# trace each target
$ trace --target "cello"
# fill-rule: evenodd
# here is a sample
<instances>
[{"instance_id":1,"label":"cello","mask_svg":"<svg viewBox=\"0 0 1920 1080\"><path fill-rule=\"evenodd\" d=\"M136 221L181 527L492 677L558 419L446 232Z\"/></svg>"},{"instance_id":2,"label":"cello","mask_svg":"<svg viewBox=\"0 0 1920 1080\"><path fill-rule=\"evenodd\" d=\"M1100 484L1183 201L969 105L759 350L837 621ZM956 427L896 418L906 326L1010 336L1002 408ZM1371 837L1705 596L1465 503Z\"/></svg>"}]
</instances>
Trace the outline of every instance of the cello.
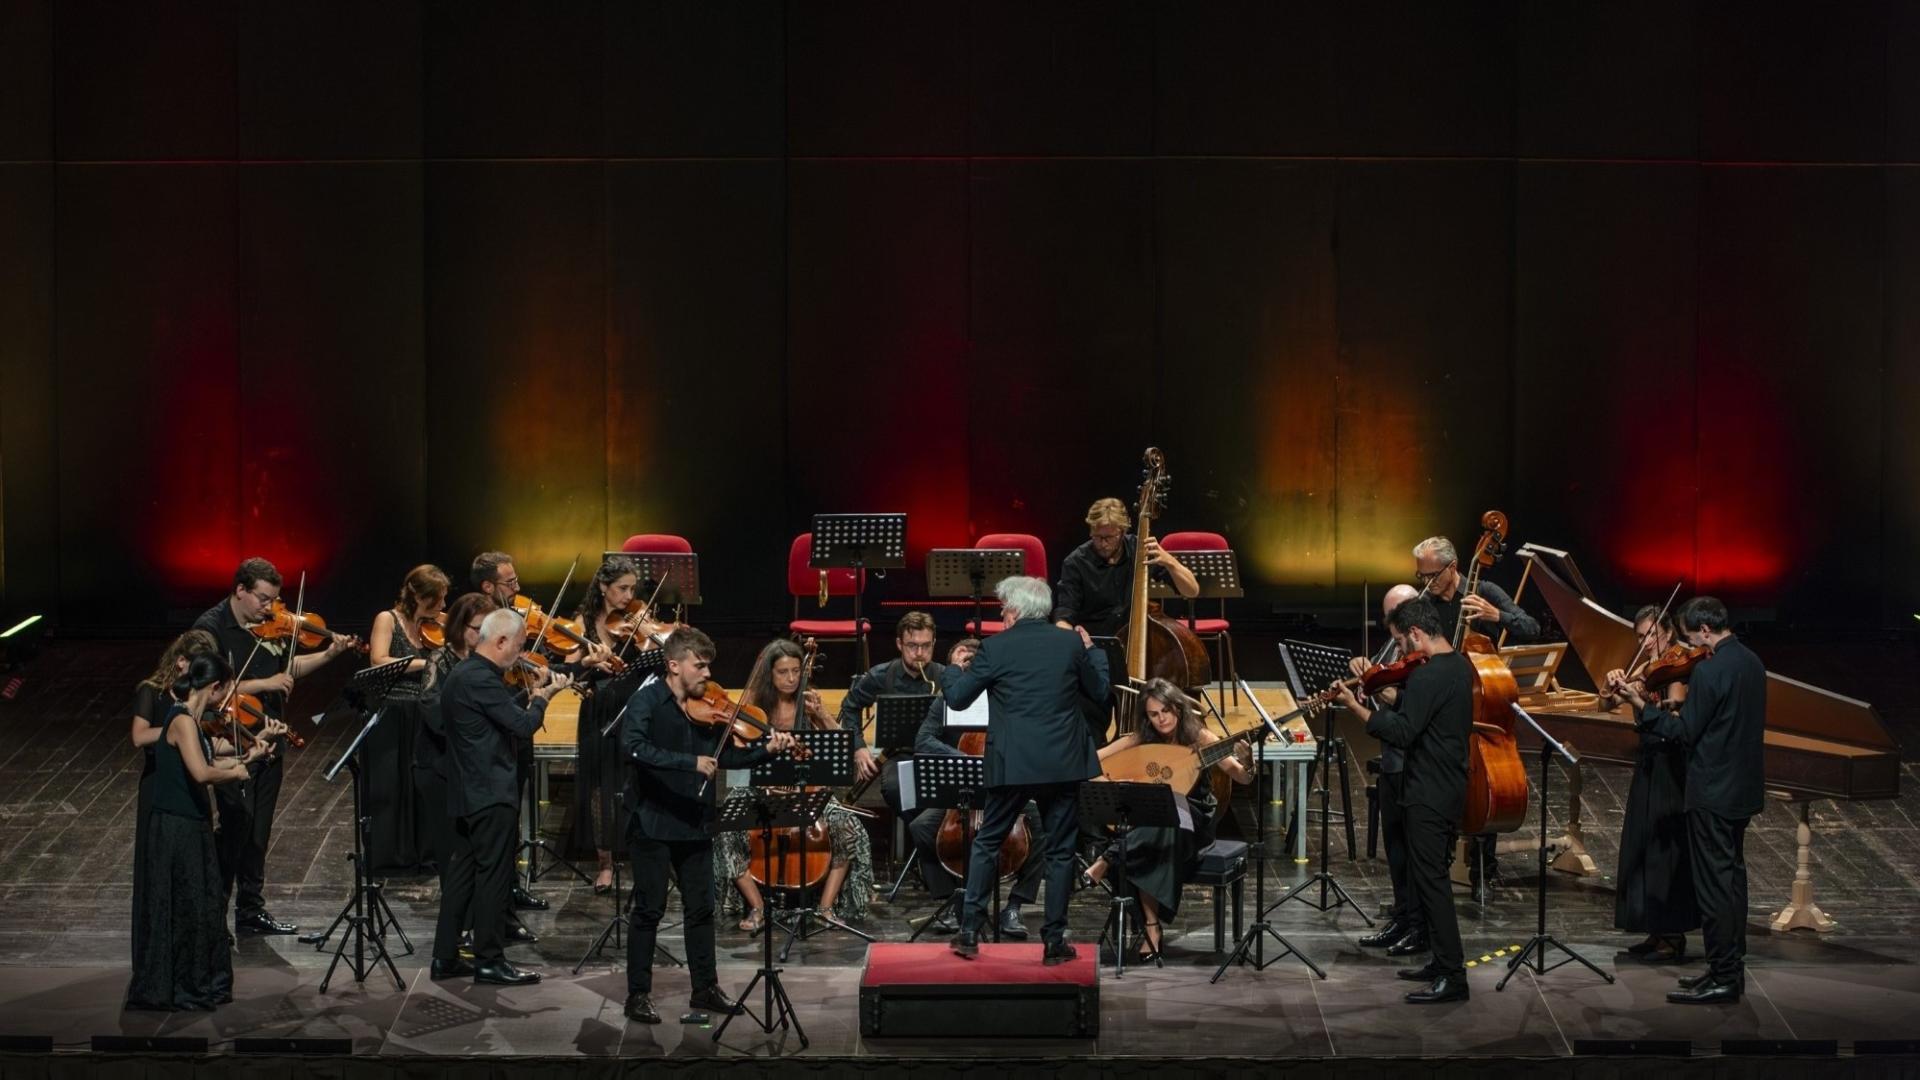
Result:
<instances>
[{"instance_id":1,"label":"cello","mask_svg":"<svg viewBox=\"0 0 1920 1080\"><path fill-rule=\"evenodd\" d=\"M808 889L819 886L827 877L832 867L831 841L824 814L808 826L769 830L751 830L746 833L748 848L747 869L751 878L762 888ZM818 643L811 636L803 641L799 686L796 693L796 730L804 713L808 687L817 659ZM806 757L805 747L797 744L792 754L797 760ZM742 709L764 714L756 707L743 704Z\"/></svg>"},{"instance_id":2,"label":"cello","mask_svg":"<svg viewBox=\"0 0 1920 1080\"><path fill-rule=\"evenodd\" d=\"M1129 682L1136 688L1153 678L1163 678L1187 692L1212 682L1210 659L1203 642L1182 622L1166 616L1159 601L1149 601L1149 565L1147 552L1152 520L1165 510L1169 482L1163 451L1151 446L1144 453L1143 481L1139 494L1128 625L1123 630Z\"/></svg>"},{"instance_id":3,"label":"cello","mask_svg":"<svg viewBox=\"0 0 1920 1080\"><path fill-rule=\"evenodd\" d=\"M967 881L971 847L970 837L979 831L983 812L979 810L964 811L956 808L946 810L936 837L936 850L939 864L961 882ZM1015 818L1000 850L997 872L1002 883L1013 880L1024 866L1032 850L1024 809ZM971 731L961 735L957 748L964 756L983 757L986 749L987 733ZM971 822L962 815L971 815Z\"/></svg>"},{"instance_id":4,"label":"cello","mask_svg":"<svg viewBox=\"0 0 1920 1080\"><path fill-rule=\"evenodd\" d=\"M1515 830L1525 818L1530 784L1518 749L1512 708L1519 696L1517 682L1488 636L1472 631L1463 604L1457 618L1451 643L1469 660L1473 674L1471 694L1473 722L1469 745L1469 773L1460 831L1466 836ZM1509 526L1504 513L1490 509L1481 517L1483 531L1457 596L1475 595L1482 569L1495 563L1503 553Z\"/></svg>"}]
</instances>

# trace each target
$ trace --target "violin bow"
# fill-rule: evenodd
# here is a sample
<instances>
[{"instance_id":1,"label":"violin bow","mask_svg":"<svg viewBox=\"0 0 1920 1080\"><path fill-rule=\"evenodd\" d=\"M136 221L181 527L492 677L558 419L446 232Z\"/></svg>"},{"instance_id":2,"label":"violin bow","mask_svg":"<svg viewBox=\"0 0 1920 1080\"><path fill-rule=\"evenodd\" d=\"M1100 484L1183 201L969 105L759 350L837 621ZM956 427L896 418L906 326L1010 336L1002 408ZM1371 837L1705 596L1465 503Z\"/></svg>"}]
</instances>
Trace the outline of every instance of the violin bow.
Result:
<instances>
[{"instance_id":1,"label":"violin bow","mask_svg":"<svg viewBox=\"0 0 1920 1080\"><path fill-rule=\"evenodd\" d=\"M546 609L543 614L546 619L551 620L556 617L553 613L559 610L559 605L571 580L578 566L580 556L576 555L553 601L553 607ZM547 651L544 632L538 636L533 652L537 655L545 655Z\"/></svg>"},{"instance_id":2,"label":"violin bow","mask_svg":"<svg viewBox=\"0 0 1920 1080\"><path fill-rule=\"evenodd\" d=\"M1674 589L1656 617L1655 622L1656 631L1666 615L1682 586L1684 579L1676 582ZM1647 639L1642 640L1626 670L1629 679L1639 666L1642 656L1647 650L1647 642L1652 639L1650 634Z\"/></svg>"},{"instance_id":3,"label":"violin bow","mask_svg":"<svg viewBox=\"0 0 1920 1080\"><path fill-rule=\"evenodd\" d=\"M306 572L302 570L297 596L296 609L286 659L285 673L294 678L293 669L293 661L297 655L299 644L299 636L304 624L304 596L306 580Z\"/></svg>"},{"instance_id":4,"label":"violin bow","mask_svg":"<svg viewBox=\"0 0 1920 1080\"><path fill-rule=\"evenodd\" d=\"M644 606L645 611L650 614L660 593L671 573L670 569L663 572L663 575ZM624 660L627 652L638 635L638 628L637 627L630 633L615 657Z\"/></svg>"}]
</instances>

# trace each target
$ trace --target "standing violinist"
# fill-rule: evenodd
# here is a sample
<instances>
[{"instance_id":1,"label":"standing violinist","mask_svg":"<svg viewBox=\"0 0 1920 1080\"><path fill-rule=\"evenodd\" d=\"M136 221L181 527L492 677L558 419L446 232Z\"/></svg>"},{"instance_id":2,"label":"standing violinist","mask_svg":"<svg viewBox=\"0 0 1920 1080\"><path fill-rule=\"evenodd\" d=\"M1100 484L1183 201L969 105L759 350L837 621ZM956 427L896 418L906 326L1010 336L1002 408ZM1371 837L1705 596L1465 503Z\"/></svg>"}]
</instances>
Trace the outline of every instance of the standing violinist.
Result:
<instances>
[{"instance_id":1,"label":"standing violinist","mask_svg":"<svg viewBox=\"0 0 1920 1080\"><path fill-rule=\"evenodd\" d=\"M1461 940L1448 869L1456 832L1465 808L1470 736L1473 723L1473 670L1469 661L1454 649L1435 604L1423 599L1408 599L1387 616L1388 629L1404 654L1425 653L1425 661L1412 667L1396 706L1374 709L1360 702L1346 682L1334 683L1335 698L1365 724L1368 734L1403 751L1405 758L1401 796L1407 840L1409 884L1416 894L1433 956L1426 966L1399 971L1400 977L1429 985L1406 995L1408 1003L1425 1004L1469 999Z\"/></svg>"},{"instance_id":2,"label":"standing violinist","mask_svg":"<svg viewBox=\"0 0 1920 1080\"><path fill-rule=\"evenodd\" d=\"M606 645L617 639L616 624L633 598L639 574L633 561L620 555L606 558L588 584L576 617L590 646L575 649L566 659L586 670L586 677L599 683L594 694L582 703L577 736L576 797L574 801L572 829L576 847L595 849L599 869L592 886L596 895L609 892L613 879L613 849L619 820L615 807L625 771L618 726L612 724L639 681L637 677L613 678L614 654Z\"/></svg>"},{"instance_id":3,"label":"standing violinist","mask_svg":"<svg viewBox=\"0 0 1920 1080\"><path fill-rule=\"evenodd\" d=\"M653 960L658 927L664 913L669 875L678 883L684 910L684 937L692 985L691 1008L735 1015L745 1010L719 988L715 952L713 838L717 772L722 768L746 768L794 745L791 733L775 730L749 748L723 742L714 727L695 725L689 714L690 702L703 706L716 649L710 637L695 628L676 629L665 642L666 674L648 678L629 700L622 730L622 751L635 764L629 775L627 836L635 881L627 959L628 977L627 1018L651 1025L661 1021L651 1001Z\"/></svg>"},{"instance_id":4,"label":"standing violinist","mask_svg":"<svg viewBox=\"0 0 1920 1080\"><path fill-rule=\"evenodd\" d=\"M1386 852L1393 897L1386 924L1376 933L1359 938L1359 946L1384 948L1390 957L1425 953L1429 946L1417 891L1412 888L1409 878L1408 843L1403 801L1405 752L1390 742L1380 742L1378 802L1382 837ZM1388 590L1382 601L1382 625L1402 603L1420 596L1417 589L1403 583ZM1388 686L1374 696L1377 707L1391 708L1399 702L1399 687ZM1370 665L1366 657L1354 657L1350 665L1354 675L1361 676ZM1394 638L1383 655L1386 663L1398 659L1398 640Z\"/></svg>"},{"instance_id":5,"label":"standing violinist","mask_svg":"<svg viewBox=\"0 0 1920 1080\"><path fill-rule=\"evenodd\" d=\"M745 704L762 710L771 726L778 731L840 730L837 720L810 686L801 697L802 669L807 656L801 647L788 639L775 639L758 656L742 696ZM822 919L835 923L864 917L873 889L871 842L859 816L839 802L831 801L823 815L830 855L830 866L815 905ZM748 911L739 928L757 934L766 924L766 901L748 866L749 836L742 832L730 832L720 839L715 853L717 878L734 884ZM729 893L726 906L730 912L739 906Z\"/></svg>"},{"instance_id":6,"label":"standing violinist","mask_svg":"<svg viewBox=\"0 0 1920 1080\"><path fill-rule=\"evenodd\" d=\"M932 660L935 648L935 625L930 615L920 611L908 611L896 625L896 641L899 657L892 661L874 666L852 684L837 714L840 727L853 733L856 779L865 782L878 772L878 765L865 739L862 720L863 713L880 695L939 694L945 667Z\"/></svg>"},{"instance_id":7,"label":"standing violinist","mask_svg":"<svg viewBox=\"0 0 1920 1080\"><path fill-rule=\"evenodd\" d=\"M1648 730L1642 730L1622 826L1615 906L1616 928L1646 934L1645 940L1626 949L1627 953L1649 963L1675 963L1685 958L1685 934L1700 927L1700 911L1693 884L1685 802L1685 747ZM1645 670L1678 643L1678 631L1670 613L1650 604L1638 610L1634 621L1641 657L1633 675L1618 669L1607 673L1603 685L1611 688L1631 682L1646 698L1676 708L1685 694L1685 680L1670 681L1656 693L1649 693ZM1601 706L1611 710L1623 699L1612 691L1601 694Z\"/></svg>"},{"instance_id":8,"label":"standing violinist","mask_svg":"<svg viewBox=\"0 0 1920 1080\"><path fill-rule=\"evenodd\" d=\"M409 869L423 861L424 853L417 843L419 814L445 814L444 804L421 806L413 781L413 763L423 719L422 699L433 672L423 625L437 624L450 583L438 567L424 563L408 572L391 607L376 614L369 632L369 663L376 667L403 659L407 663L403 674L394 682L383 707L383 722L368 735L362 767L367 770L367 816L369 820L369 866L378 869Z\"/></svg>"},{"instance_id":9,"label":"standing violinist","mask_svg":"<svg viewBox=\"0 0 1920 1080\"><path fill-rule=\"evenodd\" d=\"M476 556L471 565L469 579L474 590L490 598L498 608L513 609L515 599L520 593L520 583L512 555L503 551L488 551ZM531 738L518 743L517 769L516 832L524 831L517 815L526 802L526 796L534 770ZM536 896L516 877L512 887L512 906L516 911L549 909L547 901ZM521 933L514 936L522 943L531 943L533 936L523 928Z\"/></svg>"},{"instance_id":10,"label":"standing violinist","mask_svg":"<svg viewBox=\"0 0 1920 1080\"><path fill-rule=\"evenodd\" d=\"M270 720L283 720L287 696L295 681L348 650L353 639L334 633L325 650L285 659L297 646L297 634L269 641L255 636L250 629L267 621L282 589L282 576L270 561L254 556L238 564L229 595L200 616L193 625L214 635L220 654L238 674L237 693L257 696ZM242 934L295 934L298 926L276 920L266 910L262 894L266 855L284 772L280 754L271 753L250 763L248 780L216 788L219 819L219 862L226 891L235 898L236 931Z\"/></svg>"},{"instance_id":11,"label":"standing violinist","mask_svg":"<svg viewBox=\"0 0 1920 1080\"><path fill-rule=\"evenodd\" d=\"M1608 687L1641 710L1636 727L1679 742L1686 748L1685 798L1694 884L1710 969L1700 976L1681 979L1681 990L1667 994L1674 1003L1734 1003L1743 995L1747 892L1744 837L1750 819L1763 808L1767 678L1762 662L1731 630L1727 607L1715 597L1699 596L1682 605L1676 620L1691 645L1712 651L1693 668L1684 701L1677 708L1652 702L1631 682L1615 679Z\"/></svg>"}]
</instances>

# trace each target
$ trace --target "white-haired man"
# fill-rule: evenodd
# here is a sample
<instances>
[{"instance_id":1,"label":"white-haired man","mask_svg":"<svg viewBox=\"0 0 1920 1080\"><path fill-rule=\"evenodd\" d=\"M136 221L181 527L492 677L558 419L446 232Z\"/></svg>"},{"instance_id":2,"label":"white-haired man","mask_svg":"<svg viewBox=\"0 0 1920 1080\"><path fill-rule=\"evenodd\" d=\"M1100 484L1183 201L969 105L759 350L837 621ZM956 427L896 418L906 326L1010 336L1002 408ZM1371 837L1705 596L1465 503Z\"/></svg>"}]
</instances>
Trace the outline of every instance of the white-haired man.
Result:
<instances>
[{"instance_id":1,"label":"white-haired man","mask_svg":"<svg viewBox=\"0 0 1920 1080\"><path fill-rule=\"evenodd\" d=\"M1096 750L1080 709L1080 694L1104 701L1110 690L1105 654L1094 648L1087 632L1062 629L1048 622L1054 599L1046 581L1032 577L1010 577L996 588L1006 629L987 639L967 669L949 680L943 692L949 707L966 708L985 692L992 703L985 761L987 799L971 851L963 917L950 948L964 958L976 955L988 897L994 887L1001 844L1030 799L1040 807L1046 883L1046 919L1042 929L1045 964L1069 961L1076 955L1066 936L1077 822L1077 786L1100 773Z\"/></svg>"},{"instance_id":2,"label":"white-haired man","mask_svg":"<svg viewBox=\"0 0 1920 1080\"><path fill-rule=\"evenodd\" d=\"M1428 944L1417 892L1411 888L1408 875L1406 820L1402 799L1406 755L1403 749L1383 741L1379 758L1380 774L1377 787L1382 835L1386 851L1393 897L1386 927L1357 941L1360 946L1384 948L1393 957L1427 952ZM1381 626L1402 603L1420 596L1412 585L1395 585L1382 597ZM1388 687L1377 696L1377 707L1392 707L1398 704L1398 688ZM1370 665L1370 657L1354 657L1351 663L1352 674L1361 675ZM1398 643L1385 654L1388 661L1397 659Z\"/></svg>"}]
</instances>

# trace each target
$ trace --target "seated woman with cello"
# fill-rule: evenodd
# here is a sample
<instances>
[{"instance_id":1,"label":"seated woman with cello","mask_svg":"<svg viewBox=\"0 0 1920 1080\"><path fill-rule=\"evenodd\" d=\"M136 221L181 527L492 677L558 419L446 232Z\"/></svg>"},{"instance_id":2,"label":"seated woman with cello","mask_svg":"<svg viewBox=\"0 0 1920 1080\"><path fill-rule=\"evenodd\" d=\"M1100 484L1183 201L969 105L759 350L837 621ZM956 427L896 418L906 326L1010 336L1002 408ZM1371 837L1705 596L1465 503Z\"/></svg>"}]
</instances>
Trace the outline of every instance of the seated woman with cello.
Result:
<instances>
[{"instance_id":1,"label":"seated woman with cello","mask_svg":"<svg viewBox=\"0 0 1920 1080\"><path fill-rule=\"evenodd\" d=\"M762 710L775 731L839 730L837 719L806 684L812 654L789 639L776 639L763 648L757 659L742 697L745 704ZM864 917L873 891L871 841L856 812L837 802L831 802L820 822L824 823L830 862L815 906L825 919L844 921ZM762 889L768 876L760 860L750 859L750 846L760 839L745 832L728 832L715 844L715 878L733 882L747 912L739 928L755 934L766 925L766 902ZM725 906L729 913L738 910L734 892L726 892Z\"/></svg>"},{"instance_id":2,"label":"seated woman with cello","mask_svg":"<svg viewBox=\"0 0 1920 1080\"><path fill-rule=\"evenodd\" d=\"M1197 869L1199 856L1214 840L1212 821L1216 805L1211 789L1212 769L1203 769L1191 790L1185 793L1190 824L1175 828L1157 827L1133 828L1125 843L1125 887L1138 897L1144 928L1141 952L1148 957L1161 952L1162 923L1177 914L1183 887ZM1221 736L1204 727L1193 700L1167 680L1155 677L1142 690L1147 722L1140 731L1122 736L1098 751L1102 759L1144 743L1171 743L1196 749L1216 743ZM1083 887L1104 880L1121 851L1117 840L1082 876ZM1240 757L1226 757L1218 764L1237 784L1251 783L1254 773Z\"/></svg>"}]
</instances>

